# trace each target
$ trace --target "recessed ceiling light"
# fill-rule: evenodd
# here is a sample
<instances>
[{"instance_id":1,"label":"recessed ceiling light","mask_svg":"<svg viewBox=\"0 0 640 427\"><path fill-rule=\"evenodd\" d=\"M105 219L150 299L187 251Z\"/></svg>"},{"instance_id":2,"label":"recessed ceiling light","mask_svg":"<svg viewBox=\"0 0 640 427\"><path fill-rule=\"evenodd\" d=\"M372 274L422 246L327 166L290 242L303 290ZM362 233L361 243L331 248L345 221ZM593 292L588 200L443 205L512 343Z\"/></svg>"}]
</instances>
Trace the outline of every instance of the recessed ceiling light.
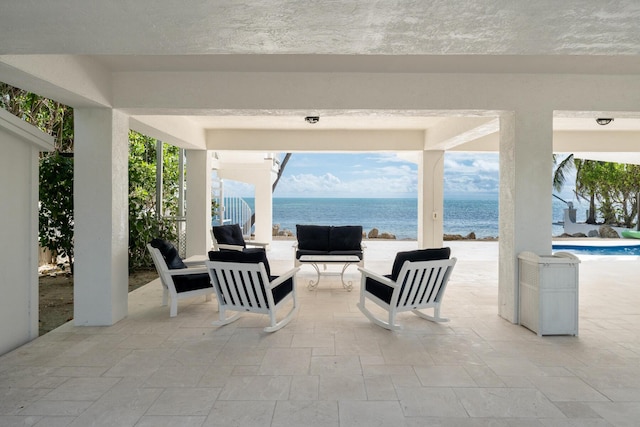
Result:
<instances>
[{"instance_id":1,"label":"recessed ceiling light","mask_svg":"<svg viewBox=\"0 0 640 427\"><path fill-rule=\"evenodd\" d=\"M597 124L602 125L602 126L607 125L613 121L615 119L611 118L596 118L596 120Z\"/></svg>"}]
</instances>

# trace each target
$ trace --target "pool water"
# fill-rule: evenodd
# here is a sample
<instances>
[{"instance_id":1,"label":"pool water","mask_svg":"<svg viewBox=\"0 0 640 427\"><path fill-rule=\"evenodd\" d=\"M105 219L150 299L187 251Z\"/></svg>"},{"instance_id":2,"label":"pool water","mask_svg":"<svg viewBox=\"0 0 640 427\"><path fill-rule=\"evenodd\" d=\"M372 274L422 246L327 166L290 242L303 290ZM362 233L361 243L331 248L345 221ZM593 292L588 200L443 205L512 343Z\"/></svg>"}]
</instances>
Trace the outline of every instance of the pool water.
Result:
<instances>
[{"instance_id":1,"label":"pool water","mask_svg":"<svg viewBox=\"0 0 640 427\"><path fill-rule=\"evenodd\" d=\"M604 245L600 246L592 245L575 245L553 244L552 248L554 252L560 251L571 252L569 253L588 255L631 255L640 256L640 244L620 245Z\"/></svg>"}]
</instances>

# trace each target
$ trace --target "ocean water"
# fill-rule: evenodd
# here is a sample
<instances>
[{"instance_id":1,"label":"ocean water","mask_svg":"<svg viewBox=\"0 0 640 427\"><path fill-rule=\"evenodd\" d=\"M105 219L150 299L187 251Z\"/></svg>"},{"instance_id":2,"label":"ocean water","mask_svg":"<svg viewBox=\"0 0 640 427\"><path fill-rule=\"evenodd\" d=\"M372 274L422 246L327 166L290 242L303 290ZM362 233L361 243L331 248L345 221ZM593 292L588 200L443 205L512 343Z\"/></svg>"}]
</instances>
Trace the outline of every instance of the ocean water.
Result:
<instances>
[{"instance_id":1,"label":"ocean water","mask_svg":"<svg viewBox=\"0 0 640 427\"><path fill-rule=\"evenodd\" d=\"M417 199L396 199L362 198L349 199L339 198L273 198L273 224L279 224L281 230L288 229L295 233L295 224L342 225L362 225L365 232L369 232L373 228L393 234L399 239L417 239ZM443 226L445 234L459 234L465 236L474 231L477 238L498 237L498 224L499 204L497 199L444 199L444 219ZM562 221L565 204L553 199L553 217L549 220L554 223ZM578 212L577 221L584 221L586 214L584 209L577 205ZM553 225L552 235L562 234L562 226ZM246 200L253 209L255 199L247 198Z\"/></svg>"}]
</instances>

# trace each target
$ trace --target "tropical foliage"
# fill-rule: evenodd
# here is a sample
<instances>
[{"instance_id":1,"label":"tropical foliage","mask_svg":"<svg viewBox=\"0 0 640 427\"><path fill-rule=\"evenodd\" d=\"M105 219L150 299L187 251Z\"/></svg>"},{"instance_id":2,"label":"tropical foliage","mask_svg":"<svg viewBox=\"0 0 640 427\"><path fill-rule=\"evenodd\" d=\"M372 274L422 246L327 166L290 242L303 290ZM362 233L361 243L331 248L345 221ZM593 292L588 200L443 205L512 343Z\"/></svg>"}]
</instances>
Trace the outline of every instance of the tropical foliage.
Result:
<instances>
[{"instance_id":1,"label":"tropical foliage","mask_svg":"<svg viewBox=\"0 0 640 427\"><path fill-rule=\"evenodd\" d=\"M637 223L640 188L640 166L637 165L578 159L571 155L557 163L556 171L554 175L554 189L558 191L562 188L567 171L575 167L576 173L576 184L575 195L589 202L589 214L586 222L592 224L599 222L606 224L631 228Z\"/></svg>"},{"instance_id":2,"label":"tropical foliage","mask_svg":"<svg viewBox=\"0 0 640 427\"><path fill-rule=\"evenodd\" d=\"M68 258L73 269L73 131L73 111L70 107L0 82L0 106L24 120L55 137L55 151L51 153L41 153L39 173L39 234L40 246L49 249L55 254Z\"/></svg>"},{"instance_id":3,"label":"tropical foliage","mask_svg":"<svg viewBox=\"0 0 640 427\"><path fill-rule=\"evenodd\" d=\"M129 261L130 269L152 266L152 261L145 245L154 238L161 236L165 239L172 241L177 240L176 218L178 214L178 200L179 148L162 143L163 157L163 204L161 213L156 205L156 174L157 140L130 130L129 139L130 143L129 160Z\"/></svg>"},{"instance_id":4,"label":"tropical foliage","mask_svg":"<svg viewBox=\"0 0 640 427\"><path fill-rule=\"evenodd\" d=\"M73 270L73 149L74 145L73 130L73 109L65 105L9 85L0 82L0 106L17 116L55 137L55 148L53 153L41 153L39 173L39 237L40 245L61 256L68 256ZM129 174L129 249L131 269L153 265L146 250L146 243L156 236L164 236L168 239L174 239L176 235L175 221L167 222L161 214L175 217L177 213L178 169L178 148L163 144L163 193L164 199L163 212L158 212L155 199L156 172L155 172L157 140L130 131Z\"/></svg>"}]
</instances>

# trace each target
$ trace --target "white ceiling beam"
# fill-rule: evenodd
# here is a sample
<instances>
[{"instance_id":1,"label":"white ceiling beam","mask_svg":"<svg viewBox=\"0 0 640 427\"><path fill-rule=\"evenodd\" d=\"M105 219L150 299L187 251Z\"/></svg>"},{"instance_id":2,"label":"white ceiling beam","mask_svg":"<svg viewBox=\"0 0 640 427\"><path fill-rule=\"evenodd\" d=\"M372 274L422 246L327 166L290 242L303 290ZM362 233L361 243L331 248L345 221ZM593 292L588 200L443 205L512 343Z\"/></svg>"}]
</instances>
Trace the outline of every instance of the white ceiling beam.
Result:
<instances>
[{"instance_id":1,"label":"white ceiling beam","mask_svg":"<svg viewBox=\"0 0 640 427\"><path fill-rule=\"evenodd\" d=\"M206 130L207 149L212 150L238 150L284 152L325 152L400 151L418 151L422 150L424 138L424 131L364 130L327 130L307 131L283 130L279 131L269 130Z\"/></svg>"},{"instance_id":2,"label":"white ceiling beam","mask_svg":"<svg viewBox=\"0 0 640 427\"><path fill-rule=\"evenodd\" d=\"M187 149L206 150L206 145L204 131L194 124L191 120L186 117L172 116L135 116L130 118L130 128L143 134L149 136L178 147Z\"/></svg>"},{"instance_id":3,"label":"white ceiling beam","mask_svg":"<svg viewBox=\"0 0 640 427\"><path fill-rule=\"evenodd\" d=\"M553 131L553 148L554 152L627 152L638 151L640 148L640 131Z\"/></svg>"},{"instance_id":4,"label":"white ceiling beam","mask_svg":"<svg viewBox=\"0 0 640 427\"><path fill-rule=\"evenodd\" d=\"M499 128L498 118L490 117L453 117L442 120L426 132L425 146L425 150L450 150L456 147L489 134L496 132Z\"/></svg>"},{"instance_id":5,"label":"white ceiling beam","mask_svg":"<svg viewBox=\"0 0 640 427\"><path fill-rule=\"evenodd\" d=\"M92 59L83 56L61 55L0 55L0 71L1 81L24 90L49 98L61 103L75 108L84 107L111 107L111 73Z\"/></svg>"}]
</instances>

